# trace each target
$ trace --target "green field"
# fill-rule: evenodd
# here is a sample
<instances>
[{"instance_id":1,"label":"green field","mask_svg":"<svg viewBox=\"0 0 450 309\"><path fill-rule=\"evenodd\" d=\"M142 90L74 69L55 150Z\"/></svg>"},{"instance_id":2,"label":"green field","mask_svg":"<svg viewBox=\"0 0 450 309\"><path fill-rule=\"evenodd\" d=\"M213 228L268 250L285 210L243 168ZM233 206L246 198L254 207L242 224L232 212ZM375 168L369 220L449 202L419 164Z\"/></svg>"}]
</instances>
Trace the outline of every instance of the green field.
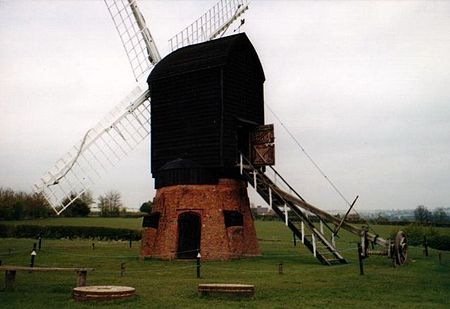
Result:
<instances>
[{"instance_id":1,"label":"green field","mask_svg":"<svg viewBox=\"0 0 450 309\"><path fill-rule=\"evenodd\" d=\"M130 249L127 242L105 241L95 241L95 250L92 249L92 240L43 240L43 246L36 259L36 266L85 267L95 267L95 272L88 274L88 285L124 285L136 287L137 296L132 299L112 302L79 303L72 300L71 291L75 283L75 275L71 273L37 273L17 272L15 291L0 291L0 308L80 308L96 306L108 308L206 308L210 307L227 308L325 308L329 307L342 308L450 308L450 252L442 253L442 264L439 264L437 251L431 250L429 257L424 257L420 247L410 247L408 264L395 269L386 257L371 257L365 261L365 276L359 275L359 267L356 260L356 236L343 232L337 246L350 263L346 265L329 267L320 265L300 243L294 248L291 234L281 222L266 222L256 221L256 227L262 253L261 257L236 260L225 262L203 262L201 270L202 279L196 279L195 261L169 261L147 260L141 263L138 259L139 243L135 242ZM197 283L220 283L255 284L256 294L253 299L199 298L196 291ZM14 222L10 224L75 225L118 227L140 229L141 219L101 218L74 219L70 218L52 218L50 219ZM4 265L28 265L30 261L30 250L35 239L0 239L0 258ZM396 227L388 226L374 226L375 231L386 238ZM120 277L120 265L124 261L126 269L124 276ZM284 274L278 274L278 264L283 263Z\"/></svg>"}]
</instances>

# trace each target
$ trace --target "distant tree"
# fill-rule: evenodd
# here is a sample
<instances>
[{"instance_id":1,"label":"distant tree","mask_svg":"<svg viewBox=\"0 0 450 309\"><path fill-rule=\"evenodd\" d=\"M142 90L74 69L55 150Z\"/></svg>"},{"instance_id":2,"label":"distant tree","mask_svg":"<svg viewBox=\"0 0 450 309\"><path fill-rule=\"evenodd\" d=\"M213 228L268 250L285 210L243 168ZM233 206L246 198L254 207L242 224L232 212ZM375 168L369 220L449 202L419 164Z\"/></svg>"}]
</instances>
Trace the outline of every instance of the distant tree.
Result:
<instances>
[{"instance_id":1,"label":"distant tree","mask_svg":"<svg viewBox=\"0 0 450 309\"><path fill-rule=\"evenodd\" d=\"M144 202L141 206L139 210L141 211L139 212L151 213L153 205L152 201L146 201L148 202Z\"/></svg>"},{"instance_id":2,"label":"distant tree","mask_svg":"<svg viewBox=\"0 0 450 309\"><path fill-rule=\"evenodd\" d=\"M421 224L425 224L430 222L431 220L431 213L425 206L421 205L419 205L414 211L414 216L417 223Z\"/></svg>"},{"instance_id":3,"label":"distant tree","mask_svg":"<svg viewBox=\"0 0 450 309\"><path fill-rule=\"evenodd\" d=\"M434 223L440 224L450 222L449 217L444 209L445 208L436 208L433 212L432 216L433 222Z\"/></svg>"},{"instance_id":4,"label":"distant tree","mask_svg":"<svg viewBox=\"0 0 450 309\"><path fill-rule=\"evenodd\" d=\"M26 218L38 218L47 217L52 214L52 211L44 197L40 194L32 193L34 194L19 191L15 191L11 189L0 188L0 220L20 220Z\"/></svg>"},{"instance_id":5,"label":"distant tree","mask_svg":"<svg viewBox=\"0 0 450 309\"><path fill-rule=\"evenodd\" d=\"M388 217L382 213L380 213L382 212L378 213L377 218L375 220L376 223L379 224L385 224L389 222L390 221Z\"/></svg>"},{"instance_id":6,"label":"distant tree","mask_svg":"<svg viewBox=\"0 0 450 309\"><path fill-rule=\"evenodd\" d=\"M92 192L90 190L86 190L80 197L80 198L84 203L90 207L95 202L93 196Z\"/></svg>"},{"instance_id":7,"label":"distant tree","mask_svg":"<svg viewBox=\"0 0 450 309\"><path fill-rule=\"evenodd\" d=\"M99 201L98 205L100 209L100 215L106 217L112 217L119 216L121 211L121 209L123 206L121 200L121 195L119 192L115 191L110 191L106 193L104 194L106 195L100 195L98 199L99 199Z\"/></svg>"},{"instance_id":8,"label":"distant tree","mask_svg":"<svg viewBox=\"0 0 450 309\"><path fill-rule=\"evenodd\" d=\"M71 194L70 199L71 200L76 199L62 212L62 216L69 217L85 217L89 215L90 213L90 206L93 202L92 193L89 191L85 191L80 197L76 198L78 196L74 193ZM66 198L63 202L65 205L69 203L69 198Z\"/></svg>"}]
</instances>

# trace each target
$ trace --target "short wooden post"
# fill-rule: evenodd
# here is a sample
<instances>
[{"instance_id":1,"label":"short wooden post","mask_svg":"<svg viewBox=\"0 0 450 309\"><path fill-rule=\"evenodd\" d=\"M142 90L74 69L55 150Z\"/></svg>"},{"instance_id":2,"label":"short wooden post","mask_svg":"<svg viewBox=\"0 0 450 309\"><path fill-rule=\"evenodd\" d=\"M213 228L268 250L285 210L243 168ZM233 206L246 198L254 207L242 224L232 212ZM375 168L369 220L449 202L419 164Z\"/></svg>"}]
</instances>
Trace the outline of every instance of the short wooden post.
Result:
<instances>
[{"instance_id":1,"label":"short wooden post","mask_svg":"<svg viewBox=\"0 0 450 309\"><path fill-rule=\"evenodd\" d=\"M364 275L363 265L363 261L362 250L361 243L359 243L357 244L358 248L358 256L360 272L360 275Z\"/></svg>"},{"instance_id":2,"label":"short wooden post","mask_svg":"<svg viewBox=\"0 0 450 309\"><path fill-rule=\"evenodd\" d=\"M31 256L30 267L34 267L35 260L36 254L37 256L36 249L36 245L38 244L34 243L33 245L33 249L30 255Z\"/></svg>"},{"instance_id":3,"label":"short wooden post","mask_svg":"<svg viewBox=\"0 0 450 309\"><path fill-rule=\"evenodd\" d=\"M424 254L427 258L429 254L428 253L428 244L426 236L424 236L424 243L423 241L424 249Z\"/></svg>"},{"instance_id":4,"label":"short wooden post","mask_svg":"<svg viewBox=\"0 0 450 309\"><path fill-rule=\"evenodd\" d=\"M38 238L38 249L41 250L42 241L42 237L40 235Z\"/></svg>"},{"instance_id":5,"label":"short wooden post","mask_svg":"<svg viewBox=\"0 0 450 309\"><path fill-rule=\"evenodd\" d=\"M293 233L293 238L294 246L296 247L297 244L296 237L295 233Z\"/></svg>"},{"instance_id":6,"label":"short wooden post","mask_svg":"<svg viewBox=\"0 0 450 309\"><path fill-rule=\"evenodd\" d=\"M5 273L5 289L13 289L15 284L15 282L16 270L6 270Z\"/></svg>"},{"instance_id":7,"label":"short wooden post","mask_svg":"<svg viewBox=\"0 0 450 309\"><path fill-rule=\"evenodd\" d=\"M197 249L198 255L197 253L196 260L196 266L197 278L200 278L200 270L201 266L200 262L201 256L200 251L201 250Z\"/></svg>"},{"instance_id":8,"label":"short wooden post","mask_svg":"<svg viewBox=\"0 0 450 309\"><path fill-rule=\"evenodd\" d=\"M92 250L95 250L95 243L92 243Z\"/></svg>"},{"instance_id":9,"label":"short wooden post","mask_svg":"<svg viewBox=\"0 0 450 309\"><path fill-rule=\"evenodd\" d=\"M78 287L87 285L86 284L87 270L77 270L77 279L76 286Z\"/></svg>"},{"instance_id":10,"label":"short wooden post","mask_svg":"<svg viewBox=\"0 0 450 309\"><path fill-rule=\"evenodd\" d=\"M278 265L278 271L279 275L282 275L283 273L283 264L281 261Z\"/></svg>"},{"instance_id":11,"label":"short wooden post","mask_svg":"<svg viewBox=\"0 0 450 309\"><path fill-rule=\"evenodd\" d=\"M123 262L122 261L120 265L121 273L121 277L123 277L125 269L125 263Z\"/></svg>"}]
</instances>

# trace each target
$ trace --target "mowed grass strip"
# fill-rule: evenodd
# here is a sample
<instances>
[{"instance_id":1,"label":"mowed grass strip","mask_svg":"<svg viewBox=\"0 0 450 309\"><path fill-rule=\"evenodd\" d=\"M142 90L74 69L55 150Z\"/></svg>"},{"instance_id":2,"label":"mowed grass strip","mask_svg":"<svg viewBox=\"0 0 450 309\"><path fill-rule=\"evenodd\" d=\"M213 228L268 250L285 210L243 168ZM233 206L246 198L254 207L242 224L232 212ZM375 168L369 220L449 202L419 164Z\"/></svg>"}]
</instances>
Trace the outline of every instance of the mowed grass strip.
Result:
<instances>
[{"instance_id":1,"label":"mowed grass strip","mask_svg":"<svg viewBox=\"0 0 450 309\"><path fill-rule=\"evenodd\" d=\"M360 277L356 251L357 237L342 230L338 245L350 264L330 267L320 265L299 242L294 248L292 235L282 222L265 222L257 221L256 226L263 256L229 261L201 262L201 279L196 278L195 261L189 260L180 261L138 260L139 242L133 242L132 247L125 241L53 240L44 240L36 258L36 266L71 267L95 267L95 271L87 276L88 285L123 285L136 287L137 296L131 299L111 302L78 303L71 299L71 291L75 284L75 273L37 273L17 272L15 291L0 291L0 303L2 308L90 308L94 306L109 308L131 307L136 308L248 308L375 308L381 306L391 308L448 308L450 293L450 252L443 252L441 265L439 264L437 251L431 249L429 257L424 257L420 247L411 247L409 264L394 269L386 257L371 257L365 260L365 275ZM256 296L250 299L235 299L207 297L198 298L197 283L231 283L254 284L256 288ZM4 265L29 265L33 239L0 239L0 258ZM89 225L122 227L139 229L141 219L115 218L46 219L58 225ZM389 226L375 226L375 231L386 238L395 227ZM279 263L283 263L283 275L278 274ZM125 263L124 277L120 273L121 263Z\"/></svg>"}]
</instances>

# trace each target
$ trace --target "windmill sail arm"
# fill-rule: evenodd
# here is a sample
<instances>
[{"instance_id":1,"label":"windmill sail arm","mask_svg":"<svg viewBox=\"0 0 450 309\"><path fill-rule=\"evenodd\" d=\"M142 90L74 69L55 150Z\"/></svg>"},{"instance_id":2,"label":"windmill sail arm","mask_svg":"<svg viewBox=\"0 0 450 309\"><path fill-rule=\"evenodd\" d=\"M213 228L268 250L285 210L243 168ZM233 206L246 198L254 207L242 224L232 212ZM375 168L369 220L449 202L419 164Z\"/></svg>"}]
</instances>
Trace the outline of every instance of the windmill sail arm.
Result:
<instances>
[{"instance_id":1,"label":"windmill sail arm","mask_svg":"<svg viewBox=\"0 0 450 309\"><path fill-rule=\"evenodd\" d=\"M214 39L225 32L233 22L237 20L248 8L248 0L220 0L208 11L190 25L174 36L169 41L170 46L172 51L185 46L203 42Z\"/></svg>"},{"instance_id":2,"label":"windmill sail arm","mask_svg":"<svg viewBox=\"0 0 450 309\"><path fill-rule=\"evenodd\" d=\"M142 141L150 134L149 90L143 92L137 88L101 121L93 128L88 130L79 144L75 146L62 158L56 162L55 166L46 173L34 186L34 192L42 193L56 213L59 214L63 211L84 192L94 184Z\"/></svg>"},{"instance_id":3,"label":"windmill sail arm","mask_svg":"<svg viewBox=\"0 0 450 309\"><path fill-rule=\"evenodd\" d=\"M136 0L104 0L120 38L133 72L136 81L147 74L151 69L161 58L152 36L146 24L145 20L138 7Z\"/></svg>"},{"instance_id":4,"label":"windmill sail arm","mask_svg":"<svg viewBox=\"0 0 450 309\"><path fill-rule=\"evenodd\" d=\"M152 36L148 28L147 28L145 20L138 7L135 0L128 0L130 4L130 7L136 20L137 24L142 32L143 37L146 44L150 62L154 65L159 61L160 61L161 57Z\"/></svg>"},{"instance_id":5,"label":"windmill sail arm","mask_svg":"<svg viewBox=\"0 0 450 309\"><path fill-rule=\"evenodd\" d=\"M236 13L230 17L227 21L209 36L209 40L211 40L215 38L228 29L230 25L240 17L248 8L248 3L246 3L241 5L240 5L236 11Z\"/></svg>"}]
</instances>

